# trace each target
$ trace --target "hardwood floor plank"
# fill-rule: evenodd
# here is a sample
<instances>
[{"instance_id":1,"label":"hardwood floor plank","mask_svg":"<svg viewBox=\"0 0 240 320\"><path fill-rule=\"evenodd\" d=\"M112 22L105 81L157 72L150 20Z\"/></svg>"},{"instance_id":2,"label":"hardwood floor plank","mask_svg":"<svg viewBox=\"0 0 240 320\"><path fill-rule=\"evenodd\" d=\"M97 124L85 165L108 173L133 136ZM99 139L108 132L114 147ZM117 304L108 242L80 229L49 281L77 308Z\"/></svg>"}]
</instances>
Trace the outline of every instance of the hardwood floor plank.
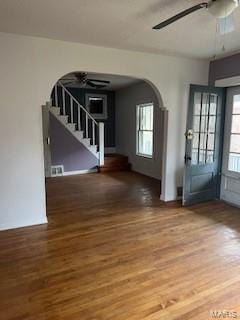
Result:
<instances>
[{"instance_id":1,"label":"hardwood floor plank","mask_svg":"<svg viewBox=\"0 0 240 320\"><path fill-rule=\"evenodd\" d=\"M48 319L95 320L167 320L210 319L210 310L226 310L240 312L240 210L219 201L213 201L186 208L182 208L179 202L165 204L159 200L159 182L132 172L117 172L105 174L95 174L47 179L47 205L49 224L45 225L0 232L0 269L1 275L0 298L0 319L9 320L44 320Z\"/></svg>"}]
</instances>

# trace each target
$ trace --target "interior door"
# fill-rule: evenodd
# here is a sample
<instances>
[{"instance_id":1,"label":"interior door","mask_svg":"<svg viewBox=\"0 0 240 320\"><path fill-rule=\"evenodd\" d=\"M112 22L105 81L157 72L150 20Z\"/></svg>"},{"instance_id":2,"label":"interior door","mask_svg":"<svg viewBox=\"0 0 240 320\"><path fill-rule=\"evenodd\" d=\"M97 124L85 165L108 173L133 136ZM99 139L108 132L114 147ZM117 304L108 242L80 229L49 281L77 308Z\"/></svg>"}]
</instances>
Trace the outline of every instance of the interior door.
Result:
<instances>
[{"instance_id":1,"label":"interior door","mask_svg":"<svg viewBox=\"0 0 240 320\"><path fill-rule=\"evenodd\" d=\"M186 136L185 169L184 176L183 199L183 205L187 205L218 198L220 194L221 167L223 136L223 125L225 97L225 89L220 88L194 85L190 85L190 92Z\"/></svg>"},{"instance_id":2,"label":"interior door","mask_svg":"<svg viewBox=\"0 0 240 320\"><path fill-rule=\"evenodd\" d=\"M235 205L240 206L240 86L236 86L238 87L227 88L226 115L225 122L224 145L223 163L222 170L221 197L224 200Z\"/></svg>"}]
</instances>

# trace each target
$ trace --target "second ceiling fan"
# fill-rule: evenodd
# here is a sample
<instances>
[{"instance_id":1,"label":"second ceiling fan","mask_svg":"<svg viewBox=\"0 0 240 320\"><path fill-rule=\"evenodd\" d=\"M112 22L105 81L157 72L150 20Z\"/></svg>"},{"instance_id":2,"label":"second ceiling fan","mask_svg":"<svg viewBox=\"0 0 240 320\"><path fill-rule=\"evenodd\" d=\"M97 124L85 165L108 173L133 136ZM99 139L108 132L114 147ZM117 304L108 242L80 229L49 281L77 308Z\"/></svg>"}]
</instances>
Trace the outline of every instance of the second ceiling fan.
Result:
<instances>
[{"instance_id":1,"label":"second ceiling fan","mask_svg":"<svg viewBox=\"0 0 240 320\"><path fill-rule=\"evenodd\" d=\"M222 19L228 17L239 5L239 0L211 0L208 2L203 2L196 5L187 9L160 23L153 27L154 30L159 30L194 12L199 10L204 9L208 10L210 14L216 18L218 18Z\"/></svg>"},{"instance_id":2,"label":"second ceiling fan","mask_svg":"<svg viewBox=\"0 0 240 320\"><path fill-rule=\"evenodd\" d=\"M65 85L76 84L78 84L83 87L87 86L91 87L95 89L100 89L104 88L111 83L109 82L111 81L99 79L94 79L88 78L88 74L83 72L76 72L72 74L71 73L71 77L69 78L68 78L70 75L67 77L62 78L61 81L63 81Z\"/></svg>"}]
</instances>

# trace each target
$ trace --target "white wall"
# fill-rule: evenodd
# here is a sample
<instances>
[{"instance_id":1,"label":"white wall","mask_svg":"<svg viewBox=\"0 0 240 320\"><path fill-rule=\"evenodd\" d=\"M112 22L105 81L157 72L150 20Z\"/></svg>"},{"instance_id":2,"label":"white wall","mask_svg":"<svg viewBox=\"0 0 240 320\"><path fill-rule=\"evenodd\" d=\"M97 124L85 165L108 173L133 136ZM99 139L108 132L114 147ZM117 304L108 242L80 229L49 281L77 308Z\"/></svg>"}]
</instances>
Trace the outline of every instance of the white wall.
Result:
<instances>
[{"instance_id":1,"label":"white wall","mask_svg":"<svg viewBox=\"0 0 240 320\"><path fill-rule=\"evenodd\" d=\"M133 170L157 179L161 180L162 160L163 125L162 121L161 112L158 99L152 87L147 82L140 82L116 91L115 97L116 101L115 108L116 106L116 152L122 154L127 155L132 166ZM136 105L153 102L154 106L154 135L153 158L151 159L144 157L136 156Z\"/></svg>"},{"instance_id":2,"label":"white wall","mask_svg":"<svg viewBox=\"0 0 240 320\"><path fill-rule=\"evenodd\" d=\"M0 33L1 54L0 59L0 83L1 91L0 108L1 112L0 123L0 148L1 152L0 165L0 229L11 228L26 225L46 222L42 133L41 116L41 105L48 100L52 88L57 79L69 72L78 70L131 76L147 79L155 85L161 93L164 105L169 111L168 140L166 158L166 183L162 196L164 200L172 200L176 198L176 183L181 179L182 175L184 148L184 133L188 98L189 84L194 83L203 84L207 83L208 69L208 62L165 56L90 46L67 42L8 34Z\"/></svg>"}]
</instances>

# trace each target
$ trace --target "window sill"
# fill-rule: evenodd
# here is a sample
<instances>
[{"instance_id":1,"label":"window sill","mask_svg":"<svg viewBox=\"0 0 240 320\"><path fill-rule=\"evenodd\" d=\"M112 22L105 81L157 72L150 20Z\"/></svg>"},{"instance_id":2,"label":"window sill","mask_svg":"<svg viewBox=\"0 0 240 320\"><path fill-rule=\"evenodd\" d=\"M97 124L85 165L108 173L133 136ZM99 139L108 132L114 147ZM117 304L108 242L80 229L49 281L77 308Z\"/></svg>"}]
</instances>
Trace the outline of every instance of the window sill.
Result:
<instances>
[{"instance_id":1,"label":"window sill","mask_svg":"<svg viewBox=\"0 0 240 320\"><path fill-rule=\"evenodd\" d=\"M240 180L240 174L239 172L235 172L230 170L226 170L228 171L222 173L222 176L229 178L231 178L235 180Z\"/></svg>"},{"instance_id":2,"label":"window sill","mask_svg":"<svg viewBox=\"0 0 240 320\"><path fill-rule=\"evenodd\" d=\"M153 159L153 156L143 154L137 153L136 156L148 159Z\"/></svg>"}]
</instances>

